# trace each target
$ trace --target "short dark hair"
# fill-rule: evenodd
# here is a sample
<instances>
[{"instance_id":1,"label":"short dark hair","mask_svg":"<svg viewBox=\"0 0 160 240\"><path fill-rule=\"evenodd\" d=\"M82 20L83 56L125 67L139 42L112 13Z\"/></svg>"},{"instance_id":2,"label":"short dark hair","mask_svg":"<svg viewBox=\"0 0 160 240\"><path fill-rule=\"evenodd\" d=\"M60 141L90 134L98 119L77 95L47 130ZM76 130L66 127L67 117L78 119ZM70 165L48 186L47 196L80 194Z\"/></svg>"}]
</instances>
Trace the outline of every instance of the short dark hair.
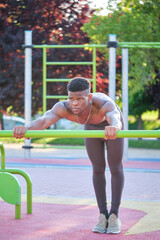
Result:
<instances>
[{"instance_id":1,"label":"short dark hair","mask_svg":"<svg viewBox=\"0 0 160 240\"><path fill-rule=\"evenodd\" d=\"M67 86L67 90L72 92L83 91L88 89L89 91L91 86L91 85L89 80L85 78L80 77L76 77L71 80L70 81Z\"/></svg>"}]
</instances>

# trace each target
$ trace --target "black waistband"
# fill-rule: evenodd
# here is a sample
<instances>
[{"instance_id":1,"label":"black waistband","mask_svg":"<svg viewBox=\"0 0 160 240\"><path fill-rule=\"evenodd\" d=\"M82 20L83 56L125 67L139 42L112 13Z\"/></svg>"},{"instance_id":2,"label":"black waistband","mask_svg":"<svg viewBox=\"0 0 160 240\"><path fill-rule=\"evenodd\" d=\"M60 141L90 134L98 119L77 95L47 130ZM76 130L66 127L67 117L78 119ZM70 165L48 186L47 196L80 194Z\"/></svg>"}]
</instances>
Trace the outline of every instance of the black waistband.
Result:
<instances>
[{"instance_id":1,"label":"black waistband","mask_svg":"<svg viewBox=\"0 0 160 240\"><path fill-rule=\"evenodd\" d=\"M99 126L108 126L109 124L105 119L104 121L97 124L87 124L89 125L98 127Z\"/></svg>"}]
</instances>

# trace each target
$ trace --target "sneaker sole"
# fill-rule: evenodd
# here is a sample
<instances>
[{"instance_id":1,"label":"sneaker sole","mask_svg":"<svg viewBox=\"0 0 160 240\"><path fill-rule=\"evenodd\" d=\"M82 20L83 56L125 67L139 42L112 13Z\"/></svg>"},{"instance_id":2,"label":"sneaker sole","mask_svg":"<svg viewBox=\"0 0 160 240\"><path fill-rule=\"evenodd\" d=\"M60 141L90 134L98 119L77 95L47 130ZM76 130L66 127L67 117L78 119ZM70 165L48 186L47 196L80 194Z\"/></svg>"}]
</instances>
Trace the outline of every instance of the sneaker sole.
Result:
<instances>
[{"instance_id":1,"label":"sneaker sole","mask_svg":"<svg viewBox=\"0 0 160 240\"><path fill-rule=\"evenodd\" d=\"M101 234L106 233L105 229L104 231L92 230L93 233L103 233Z\"/></svg>"},{"instance_id":2,"label":"sneaker sole","mask_svg":"<svg viewBox=\"0 0 160 240\"><path fill-rule=\"evenodd\" d=\"M121 230L117 231L106 231L107 234L117 234L121 232Z\"/></svg>"}]
</instances>

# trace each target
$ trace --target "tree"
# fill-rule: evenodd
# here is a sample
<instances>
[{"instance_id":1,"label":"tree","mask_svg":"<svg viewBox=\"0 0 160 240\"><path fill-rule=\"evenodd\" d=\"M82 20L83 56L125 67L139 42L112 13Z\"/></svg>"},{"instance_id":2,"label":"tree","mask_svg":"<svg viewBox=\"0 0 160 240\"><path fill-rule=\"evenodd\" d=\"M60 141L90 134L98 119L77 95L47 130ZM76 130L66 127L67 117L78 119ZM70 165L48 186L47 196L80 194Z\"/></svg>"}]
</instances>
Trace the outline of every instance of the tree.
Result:
<instances>
[{"instance_id":1,"label":"tree","mask_svg":"<svg viewBox=\"0 0 160 240\"><path fill-rule=\"evenodd\" d=\"M117 40L121 42L158 42L160 38L160 19L159 15L160 3L158 0L150 1L124 0L119 3L121 4L112 4L118 1L109 0L111 12L106 16L100 16L95 14L91 17L90 21L84 25L83 29L88 35L92 42L100 44L108 41L108 34L117 34ZM160 70L160 63L159 59L160 51L156 49L148 50L150 49L134 49L134 48L129 51L130 58L129 59L129 76L130 80L129 85L130 96L135 93L136 89L138 94L139 88L143 88L149 81L151 83L156 77L156 83L158 84L160 80L159 76ZM154 98L152 97L153 101L152 103L152 107L156 105L158 109L160 107L154 103ZM120 52L118 48L118 55Z\"/></svg>"},{"instance_id":2,"label":"tree","mask_svg":"<svg viewBox=\"0 0 160 240\"><path fill-rule=\"evenodd\" d=\"M142 123L141 116L143 112L150 111L152 110L152 106L151 104L153 100L151 95L152 94L148 95L148 90L147 92L148 86L146 85L142 87L144 88L135 89L135 90L129 99L129 104L130 108L129 109L129 113L130 115L134 115L137 119L138 123L138 129L141 130L142 128Z\"/></svg>"},{"instance_id":3,"label":"tree","mask_svg":"<svg viewBox=\"0 0 160 240\"><path fill-rule=\"evenodd\" d=\"M0 106L5 110L9 107L18 114L23 114L24 110L24 49L22 49L22 45L24 42L24 30L33 30L33 44L81 44L85 44L89 42L89 38L87 36L81 29L82 25L87 22L92 11L84 1L80 0L72 1L74 0L55 0L57 1L49 0L45 1L37 0L1 0L0 7L0 88ZM41 98L42 100L42 54L41 49L33 50L33 113L36 113L38 109L41 109L42 105ZM72 51L64 50L59 52L56 49L48 52L48 58L52 57L53 60L59 59L61 62L61 59L72 61L73 58L84 60L86 56L88 56L84 50L80 49L81 50L73 49ZM52 75L56 78L71 76L79 73L80 69L78 67L76 72L67 73L68 69L64 67L59 70L55 68L54 70L48 69L48 77ZM59 93L64 88L64 84L59 86ZM57 85L51 88L53 91L57 92ZM51 105L56 101L52 101Z\"/></svg>"},{"instance_id":4,"label":"tree","mask_svg":"<svg viewBox=\"0 0 160 240\"><path fill-rule=\"evenodd\" d=\"M155 79L153 80L155 81L149 82L149 83L146 89L146 93L148 96L148 97L152 99L151 104L152 102L152 108L155 110L159 109L157 110L159 110L158 119L160 119L160 80L159 82L160 75L159 78Z\"/></svg>"}]
</instances>

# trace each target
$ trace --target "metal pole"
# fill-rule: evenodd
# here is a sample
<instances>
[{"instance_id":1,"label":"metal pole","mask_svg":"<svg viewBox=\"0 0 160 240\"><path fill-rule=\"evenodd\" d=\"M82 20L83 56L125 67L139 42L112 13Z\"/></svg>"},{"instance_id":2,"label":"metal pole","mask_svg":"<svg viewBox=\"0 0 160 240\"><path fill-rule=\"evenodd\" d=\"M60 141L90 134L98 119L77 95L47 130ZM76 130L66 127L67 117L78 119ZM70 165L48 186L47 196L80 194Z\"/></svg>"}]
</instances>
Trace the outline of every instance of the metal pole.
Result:
<instances>
[{"instance_id":1,"label":"metal pole","mask_svg":"<svg viewBox=\"0 0 160 240\"><path fill-rule=\"evenodd\" d=\"M123 48L122 51L122 106L124 121L124 130L128 130L128 50L127 48ZM127 161L128 159L128 138L125 138L124 141L124 150L123 161Z\"/></svg>"},{"instance_id":2,"label":"metal pole","mask_svg":"<svg viewBox=\"0 0 160 240\"><path fill-rule=\"evenodd\" d=\"M45 46L43 49L43 114L46 112L47 108L47 80L46 82L47 76L47 49ZM44 137L43 142L43 147L46 148L46 140Z\"/></svg>"},{"instance_id":3,"label":"metal pole","mask_svg":"<svg viewBox=\"0 0 160 240\"><path fill-rule=\"evenodd\" d=\"M116 48L114 47L109 47L109 96L114 102L115 100L116 84ZM109 34L109 42L116 42L116 35L112 34Z\"/></svg>"},{"instance_id":4,"label":"metal pole","mask_svg":"<svg viewBox=\"0 0 160 240\"><path fill-rule=\"evenodd\" d=\"M93 64L92 68L93 66L93 71L92 76L93 74L93 87L92 88L93 92L96 92L96 47L93 47Z\"/></svg>"},{"instance_id":5,"label":"metal pole","mask_svg":"<svg viewBox=\"0 0 160 240\"><path fill-rule=\"evenodd\" d=\"M25 137L30 138L28 137L38 138L42 137L43 138L87 138L105 138L105 131L103 130L27 130L24 136ZM138 137L147 138L160 138L160 130L119 130L117 133L117 138L140 138ZM0 138L5 137L9 137L9 138L13 137L13 131L11 130L0 130Z\"/></svg>"},{"instance_id":6,"label":"metal pole","mask_svg":"<svg viewBox=\"0 0 160 240\"><path fill-rule=\"evenodd\" d=\"M32 41L32 31L25 31L25 46L26 44L25 51L25 73L24 77L25 83L25 123L27 124L31 121L31 117L32 99L32 47L31 49ZM25 140L25 147L24 145L25 151L25 157L26 159L30 159L31 157L30 148L31 140Z\"/></svg>"}]
</instances>

